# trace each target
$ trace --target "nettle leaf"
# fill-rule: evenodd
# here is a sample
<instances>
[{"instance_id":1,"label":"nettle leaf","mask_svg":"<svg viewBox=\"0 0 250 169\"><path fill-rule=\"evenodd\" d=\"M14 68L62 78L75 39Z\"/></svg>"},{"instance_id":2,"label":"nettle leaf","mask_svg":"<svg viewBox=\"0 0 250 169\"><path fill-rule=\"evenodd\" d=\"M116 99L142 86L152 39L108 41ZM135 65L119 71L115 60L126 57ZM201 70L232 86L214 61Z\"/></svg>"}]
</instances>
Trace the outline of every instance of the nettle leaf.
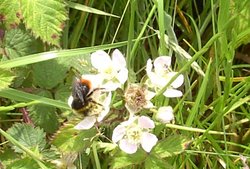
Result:
<instances>
[{"instance_id":1,"label":"nettle leaf","mask_svg":"<svg viewBox=\"0 0 250 169\"><path fill-rule=\"evenodd\" d=\"M60 151L64 153L71 152L80 152L85 149L91 145L91 141L96 135L96 131L94 128L87 130L81 130L81 131L74 129L74 127L77 123L74 121L75 122L70 121L70 122L65 123L58 131L54 136L52 140L52 144L56 146Z\"/></svg>"},{"instance_id":2,"label":"nettle leaf","mask_svg":"<svg viewBox=\"0 0 250 169\"><path fill-rule=\"evenodd\" d=\"M63 28L64 22L67 18L67 12L65 6L64 0L20 0L21 2L21 9L26 27L32 31L36 37L39 37L44 41L50 44L54 45L59 46L61 33Z\"/></svg>"},{"instance_id":3,"label":"nettle leaf","mask_svg":"<svg viewBox=\"0 0 250 169\"><path fill-rule=\"evenodd\" d=\"M28 124L15 123L12 127L7 130L8 135L9 134L21 144L28 148L32 150L36 150L37 146L40 151L44 149L46 144L45 136L45 132L41 129L37 127L35 128L32 126ZM13 148L16 152L20 153L24 152L13 144Z\"/></svg>"},{"instance_id":4,"label":"nettle leaf","mask_svg":"<svg viewBox=\"0 0 250 169\"><path fill-rule=\"evenodd\" d=\"M42 44L41 42L40 45L38 41L34 39L34 37L29 34L30 33L26 31L21 29L13 29L6 31L4 38L4 47L5 53L8 59L12 59L23 56L39 52L42 50L38 48L42 46Z\"/></svg>"},{"instance_id":5,"label":"nettle leaf","mask_svg":"<svg viewBox=\"0 0 250 169\"><path fill-rule=\"evenodd\" d=\"M185 149L188 142L183 136L175 135L173 136L169 136L165 139L161 140L154 148L151 153L161 157L162 158L169 157L182 153Z\"/></svg>"},{"instance_id":6,"label":"nettle leaf","mask_svg":"<svg viewBox=\"0 0 250 169\"><path fill-rule=\"evenodd\" d=\"M29 106L28 110L30 113L30 117L31 117L33 122L37 125L44 129L47 133L52 133L56 131L58 127L59 124L58 119L56 112L56 108L54 107L41 104L37 104L39 105L35 105ZM52 98L51 94L47 91L42 91L37 94L48 98Z\"/></svg>"},{"instance_id":7,"label":"nettle leaf","mask_svg":"<svg viewBox=\"0 0 250 169\"><path fill-rule=\"evenodd\" d=\"M145 161L145 169L163 169L161 168L168 169L173 169L174 167L172 166L166 161L157 157L158 156L150 155L149 155L147 159Z\"/></svg>"},{"instance_id":8,"label":"nettle leaf","mask_svg":"<svg viewBox=\"0 0 250 169\"><path fill-rule=\"evenodd\" d=\"M114 169L118 168L122 168L137 164L141 164L146 159L147 155L147 153L141 149L138 149L136 153L132 154L127 154L124 152L120 151L116 154L114 156L112 161L111 162L111 168Z\"/></svg>"},{"instance_id":9,"label":"nettle leaf","mask_svg":"<svg viewBox=\"0 0 250 169\"><path fill-rule=\"evenodd\" d=\"M6 88L10 85L12 81L15 77L11 71L0 69L0 89Z\"/></svg>"},{"instance_id":10,"label":"nettle leaf","mask_svg":"<svg viewBox=\"0 0 250 169\"><path fill-rule=\"evenodd\" d=\"M33 74L34 84L42 88L51 89L55 87L60 83L62 83L66 75L66 73L68 70L68 68L61 64L58 64L57 60L51 60L47 61L38 63L32 65L33 70Z\"/></svg>"},{"instance_id":11,"label":"nettle leaf","mask_svg":"<svg viewBox=\"0 0 250 169\"><path fill-rule=\"evenodd\" d=\"M20 5L19 1L15 0L0 0L0 21L4 21L3 22L7 29L8 28L15 28L20 22Z\"/></svg>"}]
</instances>

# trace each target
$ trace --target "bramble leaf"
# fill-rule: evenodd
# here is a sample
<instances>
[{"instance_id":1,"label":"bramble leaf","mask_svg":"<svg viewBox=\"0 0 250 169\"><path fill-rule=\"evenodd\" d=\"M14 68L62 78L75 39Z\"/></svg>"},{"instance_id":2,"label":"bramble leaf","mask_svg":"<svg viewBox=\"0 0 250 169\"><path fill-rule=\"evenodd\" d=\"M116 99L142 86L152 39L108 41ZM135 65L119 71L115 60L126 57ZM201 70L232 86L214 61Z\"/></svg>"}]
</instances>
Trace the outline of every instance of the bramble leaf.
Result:
<instances>
[{"instance_id":1,"label":"bramble leaf","mask_svg":"<svg viewBox=\"0 0 250 169\"><path fill-rule=\"evenodd\" d=\"M63 28L64 22L67 18L65 4L63 0L35 0L29 1L25 0L21 0L21 9L26 27L29 29L34 33L35 37L39 37L44 41L50 44L54 45L59 46L61 33Z\"/></svg>"},{"instance_id":2,"label":"bramble leaf","mask_svg":"<svg viewBox=\"0 0 250 169\"><path fill-rule=\"evenodd\" d=\"M41 104L37 104L39 105L33 105L29 107L30 117L31 117L33 122L37 125L44 129L47 133L52 133L56 131L58 127L59 124L58 119L56 112L56 108L54 107ZM52 97L50 93L47 91L42 91L38 93L38 95L43 96L50 98Z\"/></svg>"},{"instance_id":3,"label":"bramble leaf","mask_svg":"<svg viewBox=\"0 0 250 169\"><path fill-rule=\"evenodd\" d=\"M18 17L20 17L20 5L19 1L15 0L0 0L0 21L4 21L3 22L7 29L8 28L14 28L19 24L20 20Z\"/></svg>"},{"instance_id":4,"label":"bramble leaf","mask_svg":"<svg viewBox=\"0 0 250 169\"><path fill-rule=\"evenodd\" d=\"M161 157L162 158L169 157L182 153L186 147L185 146L187 143L186 139L183 136L179 135L175 135L173 136L169 136L165 139L161 140L154 148L152 151L152 153L156 155Z\"/></svg>"},{"instance_id":5,"label":"bramble leaf","mask_svg":"<svg viewBox=\"0 0 250 169\"><path fill-rule=\"evenodd\" d=\"M41 45L42 44L39 44L37 40L34 39L27 31L20 29L12 29L8 31L6 31L4 38L4 48L6 55L8 59L11 59L27 55L39 52L40 51L39 48Z\"/></svg>"},{"instance_id":6,"label":"bramble leaf","mask_svg":"<svg viewBox=\"0 0 250 169\"><path fill-rule=\"evenodd\" d=\"M6 88L10 85L12 81L15 77L12 72L11 72L7 70L0 69L0 89Z\"/></svg>"}]
</instances>

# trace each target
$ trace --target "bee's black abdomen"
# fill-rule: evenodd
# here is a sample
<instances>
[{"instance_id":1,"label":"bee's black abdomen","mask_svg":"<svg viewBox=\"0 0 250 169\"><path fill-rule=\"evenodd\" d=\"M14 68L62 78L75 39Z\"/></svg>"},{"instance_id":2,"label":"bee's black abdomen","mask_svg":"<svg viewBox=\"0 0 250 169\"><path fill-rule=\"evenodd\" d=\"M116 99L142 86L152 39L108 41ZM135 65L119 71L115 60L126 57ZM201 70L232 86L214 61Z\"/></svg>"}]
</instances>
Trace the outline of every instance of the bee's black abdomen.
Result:
<instances>
[{"instance_id":1,"label":"bee's black abdomen","mask_svg":"<svg viewBox=\"0 0 250 169\"><path fill-rule=\"evenodd\" d=\"M79 99L75 99L73 100L71 105L72 109L77 110L79 110L83 108L84 106L84 102L83 102Z\"/></svg>"}]
</instances>

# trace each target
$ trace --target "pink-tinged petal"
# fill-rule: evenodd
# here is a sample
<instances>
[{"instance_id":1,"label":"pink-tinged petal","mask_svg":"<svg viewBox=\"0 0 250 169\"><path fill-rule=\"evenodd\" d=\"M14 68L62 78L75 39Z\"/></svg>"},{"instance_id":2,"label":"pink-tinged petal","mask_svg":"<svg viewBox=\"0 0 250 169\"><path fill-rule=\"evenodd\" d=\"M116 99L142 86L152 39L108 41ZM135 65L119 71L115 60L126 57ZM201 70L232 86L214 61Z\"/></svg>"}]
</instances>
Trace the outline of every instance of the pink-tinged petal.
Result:
<instances>
[{"instance_id":1,"label":"pink-tinged petal","mask_svg":"<svg viewBox=\"0 0 250 169\"><path fill-rule=\"evenodd\" d=\"M158 140L158 139L155 135L150 133L144 132L143 134L142 132L141 144L142 148L147 152L150 152L151 150L156 144Z\"/></svg>"},{"instance_id":2,"label":"pink-tinged petal","mask_svg":"<svg viewBox=\"0 0 250 169\"><path fill-rule=\"evenodd\" d=\"M115 49L112 54L112 60L113 64L116 69L116 70L120 70L122 68L126 67L126 61L122 53L117 49Z\"/></svg>"},{"instance_id":3,"label":"pink-tinged petal","mask_svg":"<svg viewBox=\"0 0 250 169\"><path fill-rule=\"evenodd\" d=\"M73 96L70 96L68 99L68 104L70 108L74 99Z\"/></svg>"},{"instance_id":4,"label":"pink-tinged petal","mask_svg":"<svg viewBox=\"0 0 250 169\"><path fill-rule=\"evenodd\" d=\"M169 98L180 97L183 95L181 91L174 89L167 89L163 94L164 96Z\"/></svg>"},{"instance_id":5,"label":"pink-tinged petal","mask_svg":"<svg viewBox=\"0 0 250 169\"><path fill-rule=\"evenodd\" d=\"M155 127L154 123L150 118L145 116L142 116L138 118L138 125L142 128L147 128L145 129L150 128L154 128Z\"/></svg>"},{"instance_id":6,"label":"pink-tinged petal","mask_svg":"<svg viewBox=\"0 0 250 169\"><path fill-rule=\"evenodd\" d=\"M163 75L163 73L167 71L171 65L171 57L167 56L161 56L157 58L156 58L154 62L154 67L156 74Z\"/></svg>"},{"instance_id":7,"label":"pink-tinged petal","mask_svg":"<svg viewBox=\"0 0 250 169\"><path fill-rule=\"evenodd\" d=\"M85 130L89 129L94 126L95 122L96 122L96 118L93 116L89 116L91 117L85 117L84 120L83 120L74 127L75 129L80 130Z\"/></svg>"},{"instance_id":8,"label":"pink-tinged petal","mask_svg":"<svg viewBox=\"0 0 250 169\"><path fill-rule=\"evenodd\" d=\"M117 77L116 77L119 81L122 85L123 84L127 81L128 77L128 69L126 68L122 68L117 75Z\"/></svg>"},{"instance_id":9,"label":"pink-tinged petal","mask_svg":"<svg viewBox=\"0 0 250 169\"><path fill-rule=\"evenodd\" d=\"M133 144L128 141L129 140L122 139L121 141L120 139L119 145L120 149L128 154L132 154L136 152L138 147L137 146L136 144Z\"/></svg>"},{"instance_id":10,"label":"pink-tinged petal","mask_svg":"<svg viewBox=\"0 0 250 169\"><path fill-rule=\"evenodd\" d=\"M168 123L172 120L174 119L173 110L171 106L167 106L163 107L160 107L157 113L156 114L156 119L161 122L164 123Z\"/></svg>"},{"instance_id":11,"label":"pink-tinged petal","mask_svg":"<svg viewBox=\"0 0 250 169\"><path fill-rule=\"evenodd\" d=\"M112 137L112 141L116 143L117 142L121 140L124 136L126 131L126 128L122 125L118 125L113 131Z\"/></svg>"},{"instance_id":12,"label":"pink-tinged petal","mask_svg":"<svg viewBox=\"0 0 250 169\"><path fill-rule=\"evenodd\" d=\"M106 69L112 65L112 62L110 57L105 51L99 50L91 54L91 62L92 66L100 71L102 71Z\"/></svg>"},{"instance_id":13,"label":"pink-tinged petal","mask_svg":"<svg viewBox=\"0 0 250 169\"><path fill-rule=\"evenodd\" d=\"M174 81L171 85L173 88L177 88L181 86L184 82L184 76L183 75L179 75ZM168 74L170 80L175 74L176 76L177 72L176 72L169 72Z\"/></svg>"}]
</instances>

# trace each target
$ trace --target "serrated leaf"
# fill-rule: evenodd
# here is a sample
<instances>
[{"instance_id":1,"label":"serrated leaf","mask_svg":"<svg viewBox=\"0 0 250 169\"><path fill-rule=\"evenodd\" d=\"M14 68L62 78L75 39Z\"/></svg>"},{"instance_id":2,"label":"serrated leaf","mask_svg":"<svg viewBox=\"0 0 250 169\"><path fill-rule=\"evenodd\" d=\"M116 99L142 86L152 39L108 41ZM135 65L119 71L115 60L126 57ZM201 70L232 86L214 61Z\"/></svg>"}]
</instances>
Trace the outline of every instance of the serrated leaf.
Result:
<instances>
[{"instance_id":1,"label":"serrated leaf","mask_svg":"<svg viewBox=\"0 0 250 169\"><path fill-rule=\"evenodd\" d=\"M42 50L38 48L42 46L42 44L39 44L38 40L35 40L27 31L20 29L13 29L6 31L4 38L4 48L6 56L9 59L11 59L27 55L39 52L43 51Z\"/></svg>"},{"instance_id":2,"label":"serrated leaf","mask_svg":"<svg viewBox=\"0 0 250 169\"><path fill-rule=\"evenodd\" d=\"M1 164L4 166L6 166L12 162L13 161L17 159L18 158L18 154L13 151L13 150L6 146L3 150L2 152L1 150L0 157L1 161L0 163L0 167L1 169Z\"/></svg>"},{"instance_id":3,"label":"serrated leaf","mask_svg":"<svg viewBox=\"0 0 250 169\"><path fill-rule=\"evenodd\" d=\"M20 16L20 6L19 1L15 0L0 0L0 18L2 18L4 24L9 30L9 28L13 28L17 26L21 20L17 17Z\"/></svg>"},{"instance_id":4,"label":"serrated leaf","mask_svg":"<svg viewBox=\"0 0 250 169\"><path fill-rule=\"evenodd\" d=\"M167 169L173 169L174 167L172 166L166 161L162 159L157 158L157 156L151 155L149 155L147 159L145 161L145 169L164 169L162 168Z\"/></svg>"},{"instance_id":5,"label":"serrated leaf","mask_svg":"<svg viewBox=\"0 0 250 169\"><path fill-rule=\"evenodd\" d=\"M64 1L62 0L21 0L21 9L25 23L27 28L32 30L32 31L36 37L40 37L42 40L46 42L54 45L59 46L61 33L62 31L64 22L67 18L67 14Z\"/></svg>"},{"instance_id":6,"label":"serrated leaf","mask_svg":"<svg viewBox=\"0 0 250 169\"><path fill-rule=\"evenodd\" d=\"M56 112L56 108L51 106L48 106L40 104L38 105L33 105L28 108L28 110L30 113L30 117L31 117L33 122L37 125L44 129L47 133L52 133L56 131L58 127L59 124L58 119ZM50 93L47 91L42 91L38 93L38 95L48 97L46 98L50 98L52 97Z\"/></svg>"},{"instance_id":7,"label":"serrated leaf","mask_svg":"<svg viewBox=\"0 0 250 169\"><path fill-rule=\"evenodd\" d=\"M136 153L132 154L127 154L121 151L120 151L116 154L114 156L113 160L111 162L111 168L114 169L127 167L135 164L142 164L140 163L144 162L145 158L147 157L147 153L141 149L138 149Z\"/></svg>"},{"instance_id":8,"label":"serrated leaf","mask_svg":"<svg viewBox=\"0 0 250 169\"><path fill-rule=\"evenodd\" d=\"M75 122L70 122L72 121L65 123L64 126L62 126L54 136L52 140L52 144L56 146L60 151L65 153L70 152L79 152L86 148L90 146L91 142L91 140L96 134L96 130L92 128L93 129L78 131L80 130L75 130L74 127L77 123Z\"/></svg>"},{"instance_id":9,"label":"serrated leaf","mask_svg":"<svg viewBox=\"0 0 250 169\"><path fill-rule=\"evenodd\" d=\"M182 153L185 149L186 148L185 146L187 142L185 138L181 136L177 135L173 135L175 136L169 136L165 139L161 140L154 148L152 151L152 153L156 155L161 157L162 158L169 157Z\"/></svg>"},{"instance_id":10,"label":"serrated leaf","mask_svg":"<svg viewBox=\"0 0 250 169\"><path fill-rule=\"evenodd\" d=\"M60 85L56 90L55 94L55 98L56 100L60 100L66 102L67 102L67 100L71 93L71 85L65 84L67 85Z\"/></svg>"},{"instance_id":11,"label":"serrated leaf","mask_svg":"<svg viewBox=\"0 0 250 169\"><path fill-rule=\"evenodd\" d=\"M40 165L33 159L28 157L27 157L17 160L11 164L7 166L7 169L31 169L46 168L44 167L51 169L55 169L56 167L50 163L47 162L44 166L44 164Z\"/></svg>"},{"instance_id":12,"label":"serrated leaf","mask_svg":"<svg viewBox=\"0 0 250 169\"><path fill-rule=\"evenodd\" d=\"M15 139L21 144L26 147L33 150L37 148L38 146L39 150L45 149L44 148L46 144L45 136L45 132L41 129L37 127L35 129L33 126L26 124L17 123L7 130L7 133L13 137ZM22 153L23 151L14 145L13 146L14 150L17 152Z\"/></svg>"},{"instance_id":13,"label":"serrated leaf","mask_svg":"<svg viewBox=\"0 0 250 169\"><path fill-rule=\"evenodd\" d=\"M0 89L2 89L6 88L10 85L12 81L15 77L12 72L11 72L7 70L0 69Z\"/></svg>"},{"instance_id":14,"label":"serrated leaf","mask_svg":"<svg viewBox=\"0 0 250 169\"><path fill-rule=\"evenodd\" d=\"M42 88L51 89L58 85L60 83L62 83L66 75L66 73L68 70L64 65L60 64L58 64L57 60L52 60L48 61L37 63L33 65L33 74L34 84Z\"/></svg>"}]
</instances>

